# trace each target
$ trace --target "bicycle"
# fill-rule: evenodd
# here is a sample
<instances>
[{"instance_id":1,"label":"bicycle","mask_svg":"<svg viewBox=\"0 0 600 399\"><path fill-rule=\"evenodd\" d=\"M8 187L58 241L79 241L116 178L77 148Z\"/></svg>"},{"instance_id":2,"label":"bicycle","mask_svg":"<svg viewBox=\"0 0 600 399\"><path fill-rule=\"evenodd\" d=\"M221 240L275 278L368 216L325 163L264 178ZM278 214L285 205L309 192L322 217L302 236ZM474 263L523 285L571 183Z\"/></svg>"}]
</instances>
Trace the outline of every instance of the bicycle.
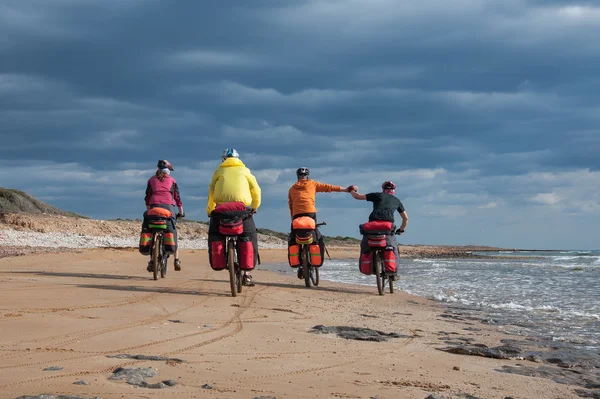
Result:
<instances>
[{"instance_id":1,"label":"bicycle","mask_svg":"<svg viewBox=\"0 0 600 399\"><path fill-rule=\"evenodd\" d=\"M253 216L255 212L247 210L245 206L242 203L242 207L247 213L242 218L237 220L231 224L222 224L223 220L220 221L219 231L224 236L226 244L226 267L229 271L230 282L230 286L232 297L236 297L238 293L242 293L242 289L244 276L238 260L238 240L239 236L243 231L243 222L244 220Z\"/></svg>"},{"instance_id":2,"label":"bicycle","mask_svg":"<svg viewBox=\"0 0 600 399\"><path fill-rule=\"evenodd\" d=\"M389 287L390 294L394 294L394 289L393 282L395 281L396 273L388 272L386 271L384 263L385 259L384 254L385 247L379 247L375 248L371 248L372 258L372 272L376 277L377 286L379 295L383 296L386 291L386 283ZM394 231L390 231L391 234L399 235L402 234L399 229Z\"/></svg>"},{"instance_id":3,"label":"bicycle","mask_svg":"<svg viewBox=\"0 0 600 399\"><path fill-rule=\"evenodd\" d=\"M311 282L313 286L318 286L319 282L319 267L313 267L310 261L309 244L302 243L297 241L299 245L300 267L302 267L305 282L305 286L311 288ZM315 230L320 226L326 225L326 222L322 222L315 225Z\"/></svg>"},{"instance_id":4,"label":"bicycle","mask_svg":"<svg viewBox=\"0 0 600 399\"><path fill-rule=\"evenodd\" d=\"M164 243L164 232L167 228L167 219L161 219L149 222L148 228L153 234L152 238L151 259L153 275L153 279L157 281L159 272L161 278L165 278L167 273L167 265L170 254L166 251ZM184 216L180 214L177 214L176 220Z\"/></svg>"}]
</instances>

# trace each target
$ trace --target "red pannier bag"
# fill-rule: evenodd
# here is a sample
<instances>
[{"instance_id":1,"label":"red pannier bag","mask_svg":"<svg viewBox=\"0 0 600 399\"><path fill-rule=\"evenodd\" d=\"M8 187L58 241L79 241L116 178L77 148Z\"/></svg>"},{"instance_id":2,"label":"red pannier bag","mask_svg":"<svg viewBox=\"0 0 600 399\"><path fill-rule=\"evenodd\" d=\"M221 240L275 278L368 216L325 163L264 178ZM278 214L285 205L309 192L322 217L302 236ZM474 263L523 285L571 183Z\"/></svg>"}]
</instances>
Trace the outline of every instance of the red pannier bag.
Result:
<instances>
[{"instance_id":1,"label":"red pannier bag","mask_svg":"<svg viewBox=\"0 0 600 399\"><path fill-rule=\"evenodd\" d=\"M295 240L296 243L300 245L310 245L314 242L313 231L314 230L294 230Z\"/></svg>"},{"instance_id":2,"label":"red pannier bag","mask_svg":"<svg viewBox=\"0 0 600 399\"><path fill-rule=\"evenodd\" d=\"M246 205L242 202L227 202L216 206L213 212L221 214L220 217L219 230L220 234L231 236L239 235L243 233L243 219L239 216L242 211L246 211L247 209Z\"/></svg>"},{"instance_id":3,"label":"red pannier bag","mask_svg":"<svg viewBox=\"0 0 600 399\"><path fill-rule=\"evenodd\" d=\"M243 220L234 220L230 221L221 219L219 226L219 232L224 235L231 236L239 235L243 233Z\"/></svg>"},{"instance_id":4,"label":"red pannier bag","mask_svg":"<svg viewBox=\"0 0 600 399\"><path fill-rule=\"evenodd\" d=\"M227 260L226 261L225 241L212 241L209 250L209 261L210 265L213 270L222 270L226 268Z\"/></svg>"},{"instance_id":5,"label":"red pannier bag","mask_svg":"<svg viewBox=\"0 0 600 399\"><path fill-rule=\"evenodd\" d=\"M172 212L166 209L158 207L155 207L148 210L147 211L147 215L150 216L157 216L163 218L169 218L173 216Z\"/></svg>"},{"instance_id":6,"label":"red pannier bag","mask_svg":"<svg viewBox=\"0 0 600 399\"><path fill-rule=\"evenodd\" d=\"M396 253L393 247L388 247L390 248L387 248L383 251L384 265L385 272L390 273L396 273L397 269L396 258Z\"/></svg>"},{"instance_id":7,"label":"red pannier bag","mask_svg":"<svg viewBox=\"0 0 600 399\"><path fill-rule=\"evenodd\" d=\"M367 242L369 247L372 248L383 248L387 246L387 242L386 237L385 235L367 235Z\"/></svg>"},{"instance_id":8,"label":"red pannier bag","mask_svg":"<svg viewBox=\"0 0 600 399\"><path fill-rule=\"evenodd\" d=\"M316 224L314 219L310 217L306 216L302 216L297 218L292 221L292 229L307 230L313 230L316 228Z\"/></svg>"},{"instance_id":9,"label":"red pannier bag","mask_svg":"<svg viewBox=\"0 0 600 399\"><path fill-rule=\"evenodd\" d=\"M246 205L242 202L228 202L226 203L220 204L216 206L213 212L221 213L225 212L234 211L243 211L247 209Z\"/></svg>"},{"instance_id":10,"label":"red pannier bag","mask_svg":"<svg viewBox=\"0 0 600 399\"><path fill-rule=\"evenodd\" d=\"M363 234L389 234L393 227L393 223L388 221L375 220L366 223L362 225Z\"/></svg>"},{"instance_id":11,"label":"red pannier bag","mask_svg":"<svg viewBox=\"0 0 600 399\"><path fill-rule=\"evenodd\" d=\"M371 275L372 273L372 265L373 253L371 252L363 252L360 257L359 264L359 269L361 273L367 275Z\"/></svg>"},{"instance_id":12,"label":"red pannier bag","mask_svg":"<svg viewBox=\"0 0 600 399\"><path fill-rule=\"evenodd\" d=\"M252 242L249 237L247 241L243 239L238 239L237 245L238 247L238 262L241 270L253 270L255 266L254 262L255 258L255 254L254 247Z\"/></svg>"},{"instance_id":13,"label":"red pannier bag","mask_svg":"<svg viewBox=\"0 0 600 399\"><path fill-rule=\"evenodd\" d=\"M288 247L288 257L289 265L292 267L298 267L300 264L300 255L299 257L300 249L300 245L295 244L297 245L292 245Z\"/></svg>"},{"instance_id":14,"label":"red pannier bag","mask_svg":"<svg viewBox=\"0 0 600 399\"><path fill-rule=\"evenodd\" d=\"M310 264L314 267L318 267L322 266L323 262L323 260L321 252L321 248L319 244L313 244L309 246Z\"/></svg>"},{"instance_id":15,"label":"red pannier bag","mask_svg":"<svg viewBox=\"0 0 600 399\"><path fill-rule=\"evenodd\" d=\"M152 246L153 237L153 233L146 231L142 231L140 234L139 248L139 252L144 255L146 255L150 254Z\"/></svg>"}]
</instances>

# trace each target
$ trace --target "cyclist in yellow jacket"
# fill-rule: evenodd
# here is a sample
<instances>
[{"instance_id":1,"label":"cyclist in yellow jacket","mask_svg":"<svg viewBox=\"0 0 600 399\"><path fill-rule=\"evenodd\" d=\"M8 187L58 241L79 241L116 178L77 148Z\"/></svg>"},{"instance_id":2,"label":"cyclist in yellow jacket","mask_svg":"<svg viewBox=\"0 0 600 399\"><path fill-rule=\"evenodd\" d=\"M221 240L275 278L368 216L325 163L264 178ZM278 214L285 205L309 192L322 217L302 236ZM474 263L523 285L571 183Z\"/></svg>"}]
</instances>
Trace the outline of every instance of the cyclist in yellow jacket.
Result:
<instances>
[{"instance_id":1,"label":"cyclist in yellow jacket","mask_svg":"<svg viewBox=\"0 0 600 399\"><path fill-rule=\"evenodd\" d=\"M206 212L210 218L208 238L209 257L212 241L223 240L223 236L219 232L220 217L218 213L212 213L217 205L233 202L243 202L247 208L251 210L252 214L256 213L261 203L261 190L255 177L239 158L238 152L234 149L226 149L222 154L222 162L214 173L209 188ZM254 266L256 266L258 248L256 227L252 215L243 222L243 231L238 240L252 242L254 250ZM250 271L244 270L243 285L254 286Z\"/></svg>"}]
</instances>

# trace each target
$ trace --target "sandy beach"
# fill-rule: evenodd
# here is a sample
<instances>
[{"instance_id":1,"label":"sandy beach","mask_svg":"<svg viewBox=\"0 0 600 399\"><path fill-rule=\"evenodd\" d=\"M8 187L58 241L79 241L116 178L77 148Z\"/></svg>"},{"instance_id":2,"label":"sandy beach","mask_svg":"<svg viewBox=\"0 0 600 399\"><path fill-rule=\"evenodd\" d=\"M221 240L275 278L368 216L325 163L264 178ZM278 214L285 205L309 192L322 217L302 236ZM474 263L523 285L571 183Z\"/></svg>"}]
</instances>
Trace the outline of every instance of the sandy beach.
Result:
<instances>
[{"instance_id":1,"label":"sandy beach","mask_svg":"<svg viewBox=\"0 0 600 399\"><path fill-rule=\"evenodd\" d=\"M449 336L460 337L493 347L504 337L488 325L444 317L444 306L401 292L379 297L375 288L322 281L319 287L308 289L295 276L274 272L269 264L286 262L286 250L261 250L262 264L254 273L257 284L234 299L230 296L226 271L216 272L208 267L206 250L182 250L183 270L175 273L171 266L166 279L154 281L145 270L145 258L134 249L88 249L75 252L34 254L0 259L0 323L2 334L0 349L0 398L46 394L109 398L376 398L496 398L578 398L573 386L558 384L547 379L497 372L502 366L522 364L525 360L502 360L440 352ZM340 338L334 333L315 333L314 326L368 328L395 335L382 342ZM356 257L355 251L330 251L333 258ZM142 374L119 379L126 369L140 369Z\"/></svg>"}]
</instances>

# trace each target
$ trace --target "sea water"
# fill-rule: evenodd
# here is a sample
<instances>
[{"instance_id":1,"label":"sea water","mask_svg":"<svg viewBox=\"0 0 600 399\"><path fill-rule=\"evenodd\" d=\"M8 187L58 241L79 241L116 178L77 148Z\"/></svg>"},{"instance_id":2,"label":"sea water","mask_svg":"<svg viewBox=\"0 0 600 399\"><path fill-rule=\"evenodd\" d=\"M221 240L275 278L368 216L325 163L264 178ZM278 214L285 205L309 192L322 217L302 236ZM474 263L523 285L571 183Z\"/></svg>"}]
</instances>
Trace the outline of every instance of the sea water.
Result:
<instances>
[{"instance_id":1,"label":"sea water","mask_svg":"<svg viewBox=\"0 0 600 399\"><path fill-rule=\"evenodd\" d=\"M403 291L428 298L475 313L495 324L507 333L569 343L583 350L600 350L600 251L567 251L547 252L507 251L498 253L474 253L487 256L483 259L467 258L430 259L401 259L401 266L398 272L400 279L395 285ZM358 269L358 260L326 259L320 271L322 280L376 286L375 277L362 275Z\"/></svg>"}]
</instances>

